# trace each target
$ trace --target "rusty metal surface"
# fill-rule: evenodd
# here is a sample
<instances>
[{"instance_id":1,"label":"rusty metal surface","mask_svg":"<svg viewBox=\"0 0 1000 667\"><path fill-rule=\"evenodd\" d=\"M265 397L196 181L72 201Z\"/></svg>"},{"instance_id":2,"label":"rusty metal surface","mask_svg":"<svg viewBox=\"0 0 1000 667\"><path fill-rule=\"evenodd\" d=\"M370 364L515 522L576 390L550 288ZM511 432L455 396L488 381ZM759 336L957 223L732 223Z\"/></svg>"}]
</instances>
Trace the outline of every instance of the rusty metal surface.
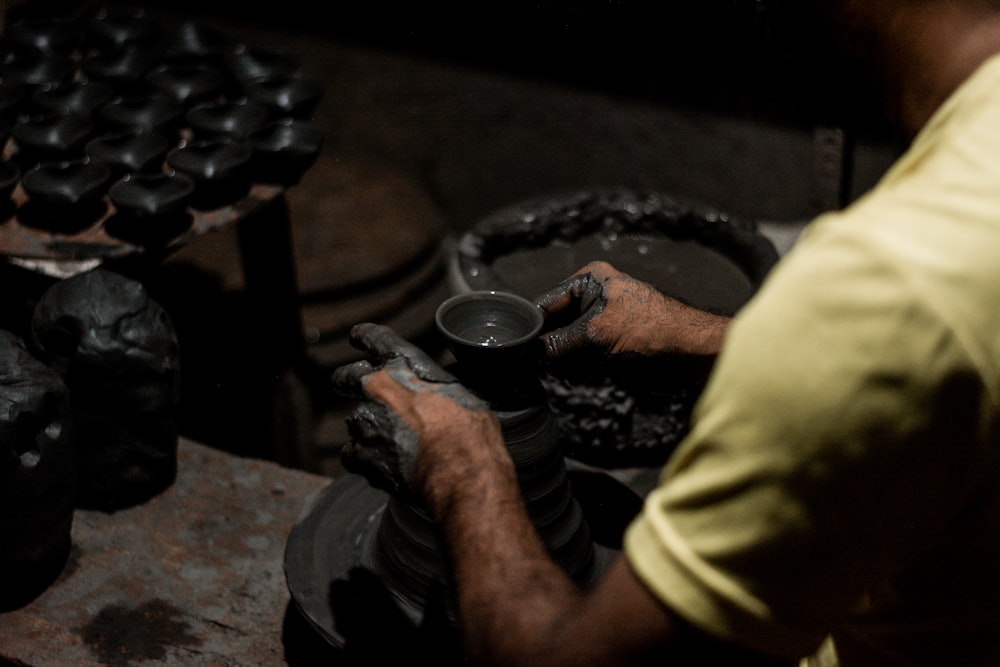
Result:
<instances>
[{"instance_id":1,"label":"rusty metal surface","mask_svg":"<svg viewBox=\"0 0 1000 667\"><path fill-rule=\"evenodd\" d=\"M290 598L283 569L284 549L291 529L313 496L331 481L326 477L289 469L262 460L239 458L184 439L180 440L178 479L172 487L139 507L110 514L77 510L74 520L72 553L59 579L28 605L0 616L0 659L35 667L81 665L136 667L143 665L256 665L288 665L282 640L283 622Z\"/></svg>"}]
</instances>

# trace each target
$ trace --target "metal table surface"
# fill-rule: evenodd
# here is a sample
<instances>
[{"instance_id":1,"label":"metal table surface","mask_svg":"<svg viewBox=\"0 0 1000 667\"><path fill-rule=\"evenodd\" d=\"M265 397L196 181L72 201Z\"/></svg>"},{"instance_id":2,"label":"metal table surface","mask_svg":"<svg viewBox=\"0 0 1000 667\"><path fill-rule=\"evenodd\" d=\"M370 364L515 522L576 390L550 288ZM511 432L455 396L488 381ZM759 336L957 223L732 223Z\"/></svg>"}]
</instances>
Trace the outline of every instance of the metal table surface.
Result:
<instances>
[{"instance_id":1,"label":"metal table surface","mask_svg":"<svg viewBox=\"0 0 1000 667\"><path fill-rule=\"evenodd\" d=\"M144 665L223 666L302 665L310 638L307 632L297 641L288 617L292 609L283 567L287 536L312 497L330 483L330 478L283 467L268 461L234 456L182 438L179 444L177 480L171 487L142 505L111 513L77 510L74 516L71 553L60 578L27 605L0 615L0 665L59 667L82 665L136 667Z\"/></svg>"}]
</instances>

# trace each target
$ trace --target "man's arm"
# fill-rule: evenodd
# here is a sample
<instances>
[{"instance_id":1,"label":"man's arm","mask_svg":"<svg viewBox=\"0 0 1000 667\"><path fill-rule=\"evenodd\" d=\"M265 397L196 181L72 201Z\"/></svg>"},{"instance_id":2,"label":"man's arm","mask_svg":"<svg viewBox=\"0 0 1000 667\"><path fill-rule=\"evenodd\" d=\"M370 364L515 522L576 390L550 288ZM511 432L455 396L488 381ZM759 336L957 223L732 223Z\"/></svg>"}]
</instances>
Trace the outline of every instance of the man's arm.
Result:
<instances>
[{"instance_id":1,"label":"man's arm","mask_svg":"<svg viewBox=\"0 0 1000 667\"><path fill-rule=\"evenodd\" d=\"M453 572L467 655L477 663L502 665L629 664L670 656L678 664L690 657L703 664L724 655L731 664L751 664L760 659L716 640L684 623L635 577L624 558L619 558L592 593L582 591L551 558L537 535L523 502L515 470L495 415L419 351L383 327L362 324L353 331L354 341L380 358L375 364L364 362L339 369L333 379L342 392L363 397L378 410L367 410L352 426L354 441L345 452L349 470L360 458L369 472L380 470L422 498L441 531Z\"/></svg>"},{"instance_id":2,"label":"man's arm","mask_svg":"<svg viewBox=\"0 0 1000 667\"><path fill-rule=\"evenodd\" d=\"M687 356L713 357L720 351L731 318L704 311L667 296L651 285L619 271L606 262L596 261L588 264L553 289L534 299L545 314L548 331L542 337L547 359L555 361L572 359L582 354L599 351L607 358L625 355L647 358Z\"/></svg>"}]
</instances>

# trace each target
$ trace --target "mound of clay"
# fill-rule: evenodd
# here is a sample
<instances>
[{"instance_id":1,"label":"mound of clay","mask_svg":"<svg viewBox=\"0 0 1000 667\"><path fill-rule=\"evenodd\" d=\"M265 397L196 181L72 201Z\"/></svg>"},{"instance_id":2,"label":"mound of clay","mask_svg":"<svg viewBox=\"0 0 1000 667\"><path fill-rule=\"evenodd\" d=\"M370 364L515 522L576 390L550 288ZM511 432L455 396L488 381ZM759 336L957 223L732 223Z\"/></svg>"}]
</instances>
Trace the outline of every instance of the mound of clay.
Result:
<instances>
[{"instance_id":1,"label":"mound of clay","mask_svg":"<svg viewBox=\"0 0 1000 667\"><path fill-rule=\"evenodd\" d=\"M79 462L77 507L110 511L142 503L171 485L176 477L178 432L177 411L179 396L179 349L175 330L168 315L139 282L109 270L95 269L55 283L45 291L34 309L30 330L41 359L57 370L68 388L75 425Z\"/></svg>"},{"instance_id":2,"label":"mound of clay","mask_svg":"<svg viewBox=\"0 0 1000 667\"><path fill-rule=\"evenodd\" d=\"M33 357L20 339L10 332L0 330L0 545L0 611L18 608L45 590L64 568L70 550L76 479L76 463L66 388L57 373Z\"/></svg>"}]
</instances>

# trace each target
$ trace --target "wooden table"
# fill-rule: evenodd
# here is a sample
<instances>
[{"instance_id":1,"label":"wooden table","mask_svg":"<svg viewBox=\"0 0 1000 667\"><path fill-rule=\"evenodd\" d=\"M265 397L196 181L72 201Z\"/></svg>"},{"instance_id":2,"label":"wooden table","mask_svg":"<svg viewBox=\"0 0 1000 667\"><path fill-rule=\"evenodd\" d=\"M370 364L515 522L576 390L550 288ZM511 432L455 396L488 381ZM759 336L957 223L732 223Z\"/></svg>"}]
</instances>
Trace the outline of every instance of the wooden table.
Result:
<instances>
[{"instance_id":1,"label":"wooden table","mask_svg":"<svg viewBox=\"0 0 1000 667\"><path fill-rule=\"evenodd\" d=\"M179 444L177 480L169 489L140 506L110 513L77 510L74 517L72 553L59 579L26 606L0 615L0 664L35 667L176 665L181 666L245 666L338 664L329 647L303 623L290 599L284 573L284 554L287 537L311 499L331 482L330 478L283 467L267 461L236 457L182 438Z\"/></svg>"}]
</instances>

